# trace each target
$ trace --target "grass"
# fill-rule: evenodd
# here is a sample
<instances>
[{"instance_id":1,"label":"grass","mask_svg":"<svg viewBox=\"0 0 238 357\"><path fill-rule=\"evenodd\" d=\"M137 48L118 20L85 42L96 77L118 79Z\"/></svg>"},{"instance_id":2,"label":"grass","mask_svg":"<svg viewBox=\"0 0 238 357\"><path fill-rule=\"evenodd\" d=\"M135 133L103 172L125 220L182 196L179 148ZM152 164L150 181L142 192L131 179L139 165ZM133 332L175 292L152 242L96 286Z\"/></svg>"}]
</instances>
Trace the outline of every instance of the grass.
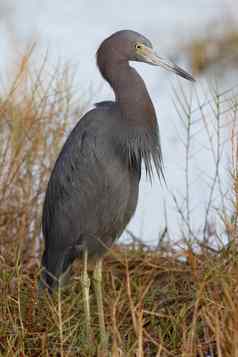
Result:
<instances>
[{"instance_id":1,"label":"grass","mask_svg":"<svg viewBox=\"0 0 238 357\"><path fill-rule=\"evenodd\" d=\"M105 317L109 339L109 351L105 355L118 356L153 356L160 357L179 356L186 357L201 356L238 357L238 264L237 231L238 202L237 145L236 127L237 123L237 96L230 90L223 93L214 92L209 101L201 102L196 93L197 109L191 111L191 103L182 90L178 97L175 90L175 103L185 135L185 194L181 202L173 193L173 197L181 222L181 241L178 247L168 239L169 225L165 228L157 248L146 247L136 240L132 244L115 246L105 257L103 275ZM31 50L20 62L14 81L8 88L2 89L0 104L0 201L0 356L105 356L99 346L99 331L95 297L92 286L91 293L92 323L94 344L88 345L86 341L81 286L79 279L81 268L80 262L75 263L71 284L56 293L53 297L47 296L37 299L37 280L39 275L40 235L40 224L42 201L51 169L67 133L84 111L87 102L76 98L71 70L66 65L49 70L46 57L37 71L31 68ZM198 111L200 128L206 132L214 167L214 175L210 181L210 192L205 212L204 225L200 233L193 230L190 202L190 184L189 170L194 138L193 117ZM223 195L220 170L222 150L221 129L228 124L231 129L229 140L231 162L230 173L232 184L228 195ZM216 188L224 199L215 210L223 225L222 233L218 230L211 232L210 222ZM226 210L222 204L224 200L229 201L230 210ZM211 108L213 123L207 112L207 108ZM226 236L226 245L221 239Z\"/></svg>"},{"instance_id":2,"label":"grass","mask_svg":"<svg viewBox=\"0 0 238 357\"><path fill-rule=\"evenodd\" d=\"M158 251L145 251L139 248L130 250L118 246L104 260L104 303L107 328L110 333L110 348L114 356L205 356L209 352L211 356L236 356L238 349L238 314L237 293L238 271L238 252L234 247L225 249L216 254L208 252L200 254L184 251L176 255L162 254ZM61 356L89 356L100 355L97 345L99 335L95 297L92 289L91 295L92 321L95 344L88 346L86 341L81 288L78 278L81 268L79 262L74 268L75 274L70 285L51 299L47 296L37 301L36 281L39 269L36 263L30 269L19 263L14 266L5 266L1 278L1 308L2 318L0 326L0 350L2 355L7 356L17 355L22 356Z\"/></svg>"}]
</instances>

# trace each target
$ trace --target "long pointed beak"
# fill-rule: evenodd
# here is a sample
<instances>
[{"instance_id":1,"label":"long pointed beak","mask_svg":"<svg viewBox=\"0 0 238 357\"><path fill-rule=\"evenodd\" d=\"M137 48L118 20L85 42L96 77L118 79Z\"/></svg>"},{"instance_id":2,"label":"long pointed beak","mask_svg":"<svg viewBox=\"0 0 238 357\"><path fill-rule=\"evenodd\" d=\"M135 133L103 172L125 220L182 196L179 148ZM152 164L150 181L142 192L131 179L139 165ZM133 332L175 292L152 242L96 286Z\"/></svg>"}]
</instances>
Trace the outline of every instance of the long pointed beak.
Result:
<instances>
[{"instance_id":1,"label":"long pointed beak","mask_svg":"<svg viewBox=\"0 0 238 357\"><path fill-rule=\"evenodd\" d=\"M141 54L145 62L149 63L153 65L159 66L180 76L188 80L195 82L195 80L192 75L185 71L181 68L172 62L168 60L162 58L158 56L154 50L148 47L144 46L143 48L143 52Z\"/></svg>"}]
</instances>

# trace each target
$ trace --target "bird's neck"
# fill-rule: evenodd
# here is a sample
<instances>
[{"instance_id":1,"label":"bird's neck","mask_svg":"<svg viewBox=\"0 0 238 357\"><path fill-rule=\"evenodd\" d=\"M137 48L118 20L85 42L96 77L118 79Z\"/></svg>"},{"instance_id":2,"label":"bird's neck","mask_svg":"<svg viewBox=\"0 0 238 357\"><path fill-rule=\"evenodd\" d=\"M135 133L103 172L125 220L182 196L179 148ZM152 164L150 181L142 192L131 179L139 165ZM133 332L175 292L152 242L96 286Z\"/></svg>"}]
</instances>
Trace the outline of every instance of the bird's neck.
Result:
<instances>
[{"instance_id":1,"label":"bird's neck","mask_svg":"<svg viewBox=\"0 0 238 357\"><path fill-rule=\"evenodd\" d=\"M136 70L132 67L130 67L128 62L124 61L118 63L107 66L107 73L102 73L104 77L110 84L114 90L116 102L118 103L122 113L122 118L126 118L124 119L127 120L128 124L132 124L135 129L137 126L152 129L157 127L157 123L155 110L152 102L143 80Z\"/></svg>"},{"instance_id":2,"label":"bird's neck","mask_svg":"<svg viewBox=\"0 0 238 357\"><path fill-rule=\"evenodd\" d=\"M121 150L125 152L129 160L129 165L140 171L141 163L143 159L147 174L151 177L153 172L152 167L152 161L159 176L162 174L162 156L161 152L158 127L155 110L143 80L134 68L130 67L128 63L122 61L115 63L104 63L102 66L98 65L103 76L110 84L114 91L117 104L121 113L120 117L123 122L121 122L118 132L115 133L115 139L121 146Z\"/></svg>"},{"instance_id":3,"label":"bird's neck","mask_svg":"<svg viewBox=\"0 0 238 357\"><path fill-rule=\"evenodd\" d=\"M128 66L128 70L124 72L126 73L121 77L120 82L121 86L115 89L116 99L119 103L123 113L128 121L133 121L133 124L136 125L149 126L150 128L154 128L156 124L156 116L154 107L147 90L145 84L143 80L134 68Z\"/></svg>"}]
</instances>

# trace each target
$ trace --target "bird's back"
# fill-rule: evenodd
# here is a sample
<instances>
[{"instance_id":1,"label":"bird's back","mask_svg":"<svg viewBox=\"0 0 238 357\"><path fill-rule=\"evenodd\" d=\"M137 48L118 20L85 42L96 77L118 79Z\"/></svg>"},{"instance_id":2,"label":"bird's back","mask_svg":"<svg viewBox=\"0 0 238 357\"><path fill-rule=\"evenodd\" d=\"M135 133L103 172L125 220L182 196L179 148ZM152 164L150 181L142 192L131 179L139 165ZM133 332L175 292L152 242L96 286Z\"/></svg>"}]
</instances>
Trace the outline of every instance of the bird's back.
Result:
<instances>
[{"instance_id":1,"label":"bird's back","mask_svg":"<svg viewBox=\"0 0 238 357\"><path fill-rule=\"evenodd\" d=\"M48 185L43 210L43 232L45 239L45 252L42 263L49 268L47 256L64 253L67 262L71 262L81 249L87 248L89 256L100 256L121 234L128 223L136 208L140 175L140 165L135 167L129 167L127 154L121 137L124 130L119 108L114 102L100 104L84 116L70 134L57 160Z\"/></svg>"}]
</instances>

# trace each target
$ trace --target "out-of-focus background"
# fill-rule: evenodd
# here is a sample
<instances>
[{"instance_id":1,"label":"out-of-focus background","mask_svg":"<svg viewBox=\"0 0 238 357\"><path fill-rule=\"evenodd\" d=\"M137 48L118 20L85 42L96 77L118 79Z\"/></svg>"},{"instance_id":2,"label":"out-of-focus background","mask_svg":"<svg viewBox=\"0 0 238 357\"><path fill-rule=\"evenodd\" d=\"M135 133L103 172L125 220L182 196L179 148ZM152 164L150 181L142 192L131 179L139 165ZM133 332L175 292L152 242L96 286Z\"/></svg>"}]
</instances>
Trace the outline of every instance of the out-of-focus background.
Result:
<instances>
[{"instance_id":1,"label":"out-of-focus background","mask_svg":"<svg viewBox=\"0 0 238 357\"><path fill-rule=\"evenodd\" d=\"M40 66L47 53L47 61L53 69L65 62L73 71L74 89L78 94L80 104L84 111L88 110L95 102L113 97L111 89L102 79L96 67L95 54L101 41L115 31L128 28L142 33L151 40L161 56L168 57L194 74L197 80L195 86L160 69L141 64L133 64L143 76L157 111L163 151L167 186L155 178L152 185L143 174L141 182L139 204L135 216L128 228L136 236L151 244L156 244L158 238L165 230L175 241L181 237L181 233L184 229L178 208L189 216L190 224L198 232L202 233L216 167L214 155L209 145L217 140L215 119L211 116L208 120L208 133L204 128L200 112L195 109L204 104L204 110L211 110L208 103L216 89L218 94L237 85L238 53L237 1L229 0L200 0L193 2L186 0L172 1L146 1L114 2L72 1L68 2L57 0L27 1L1 0L0 5L0 47L1 59L0 76L3 87L7 87L19 65L20 60L34 43L31 60ZM226 143L231 129L228 124L221 133L222 151L219 160L219 170L222 176L222 185L216 184L212 192L213 210L208 218L211 225L218 225L215 209L228 188L230 159ZM182 123L173 103L179 100L183 101L184 95L190 101L192 111L190 132L191 138L189 150L189 163L186 164L186 143L188 131ZM75 123L69 116L62 142ZM224 117L219 125L224 126L228 118Z\"/></svg>"}]
</instances>

